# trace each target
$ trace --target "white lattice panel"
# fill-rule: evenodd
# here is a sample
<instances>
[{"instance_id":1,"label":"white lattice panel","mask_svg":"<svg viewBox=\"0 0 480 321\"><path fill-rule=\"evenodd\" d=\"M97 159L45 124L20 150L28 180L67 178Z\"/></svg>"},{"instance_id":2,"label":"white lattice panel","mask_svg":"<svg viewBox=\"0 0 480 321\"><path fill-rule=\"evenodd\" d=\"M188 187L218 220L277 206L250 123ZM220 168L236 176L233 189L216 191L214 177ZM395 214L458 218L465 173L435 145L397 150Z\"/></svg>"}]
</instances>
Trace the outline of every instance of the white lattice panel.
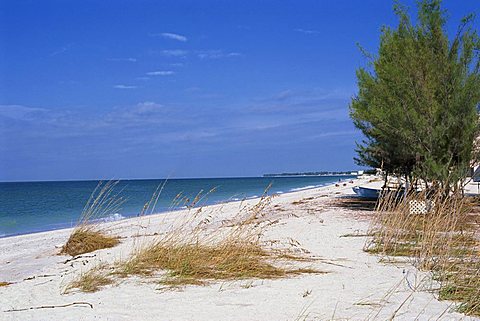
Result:
<instances>
[{"instance_id":1,"label":"white lattice panel","mask_svg":"<svg viewBox=\"0 0 480 321\"><path fill-rule=\"evenodd\" d=\"M409 210L410 214L426 214L433 209L435 205L435 201L428 201L430 200L424 201L412 200L410 201L409 202Z\"/></svg>"}]
</instances>

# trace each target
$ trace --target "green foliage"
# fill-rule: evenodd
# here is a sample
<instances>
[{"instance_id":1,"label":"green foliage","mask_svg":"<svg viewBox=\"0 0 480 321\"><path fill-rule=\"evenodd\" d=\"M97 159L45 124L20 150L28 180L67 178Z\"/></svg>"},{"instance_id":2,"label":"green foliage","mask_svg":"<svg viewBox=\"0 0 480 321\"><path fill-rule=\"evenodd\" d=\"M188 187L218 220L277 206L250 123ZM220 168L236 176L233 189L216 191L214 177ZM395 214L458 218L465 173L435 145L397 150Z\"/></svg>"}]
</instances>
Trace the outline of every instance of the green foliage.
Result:
<instances>
[{"instance_id":1,"label":"green foliage","mask_svg":"<svg viewBox=\"0 0 480 321\"><path fill-rule=\"evenodd\" d=\"M357 69L359 91L350 103L350 114L356 127L363 132L365 139L361 144L357 144L358 164L382 168L388 172L403 175L415 175L426 180L440 182L445 186L463 177L472 158L474 142L478 129L477 107L480 101L480 41L476 31L471 29L472 15L463 19L453 40L449 40L445 29L446 19L439 0L423 0L418 2L418 16L416 25L412 24L406 9L397 3L393 9L400 20L398 26L395 30L387 26L382 29L378 54L369 60L369 67Z\"/></svg>"}]
</instances>

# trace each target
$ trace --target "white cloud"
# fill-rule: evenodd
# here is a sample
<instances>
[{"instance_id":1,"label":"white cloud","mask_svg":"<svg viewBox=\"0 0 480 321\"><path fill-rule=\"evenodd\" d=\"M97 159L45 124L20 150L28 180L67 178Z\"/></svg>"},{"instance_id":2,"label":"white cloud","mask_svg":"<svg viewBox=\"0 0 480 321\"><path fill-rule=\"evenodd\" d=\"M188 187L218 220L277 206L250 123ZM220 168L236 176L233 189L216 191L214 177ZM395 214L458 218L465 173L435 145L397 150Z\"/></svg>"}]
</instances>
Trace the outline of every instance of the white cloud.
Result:
<instances>
[{"instance_id":1,"label":"white cloud","mask_svg":"<svg viewBox=\"0 0 480 321\"><path fill-rule=\"evenodd\" d=\"M20 105L0 105L0 117L5 117L18 120L23 120L33 118L37 116L42 113L46 113L48 110L43 108L31 107L24 106Z\"/></svg>"},{"instance_id":2,"label":"white cloud","mask_svg":"<svg viewBox=\"0 0 480 321\"><path fill-rule=\"evenodd\" d=\"M137 88L137 86L129 85L117 84L119 85L115 85L114 88L119 89L133 89Z\"/></svg>"},{"instance_id":3,"label":"white cloud","mask_svg":"<svg viewBox=\"0 0 480 321\"><path fill-rule=\"evenodd\" d=\"M179 34L173 33L162 33L159 35L165 38L166 38L183 42L186 42L188 40L187 37L184 36Z\"/></svg>"},{"instance_id":4,"label":"white cloud","mask_svg":"<svg viewBox=\"0 0 480 321\"><path fill-rule=\"evenodd\" d=\"M69 50L73 47L74 43L69 43L57 49L49 54L50 57L55 57L53 56L61 55L68 51Z\"/></svg>"},{"instance_id":5,"label":"white cloud","mask_svg":"<svg viewBox=\"0 0 480 321\"><path fill-rule=\"evenodd\" d=\"M354 130L345 130L341 131L336 131L324 132L317 135L313 135L307 138L313 139L318 138L328 137L341 136L352 136L356 134L358 134L358 132Z\"/></svg>"},{"instance_id":6,"label":"white cloud","mask_svg":"<svg viewBox=\"0 0 480 321\"><path fill-rule=\"evenodd\" d=\"M172 75L175 73L172 71L154 71L150 72L145 73L149 76L165 76Z\"/></svg>"},{"instance_id":7,"label":"white cloud","mask_svg":"<svg viewBox=\"0 0 480 321\"><path fill-rule=\"evenodd\" d=\"M136 114L148 114L153 113L160 112L165 110L165 107L162 105L154 102L148 101L144 102L141 102L136 105L135 105L134 109L133 109Z\"/></svg>"},{"instance_id":8,"label":"white cloud","mask_svg":"<svg viewBox=\"0 0 480 321\"><path fill-rule=\"evenodd\" d=\"M68 48L65 46L63 47L62 47L59 49L51 53L50 56L53 56L51 57L56 56L62 54L66 52Z\"/></svg>"},{"instance_id":9,"label":"white cloud","mask_svg":"<svg viewBox=\"0 0 480 321\"><path fill-rule=\"evenodd\" d=\"M247 25L237 25L237 28L241 30L251 30L251 27Z\"/></svg>"},{"instance_id":10,"label":"white cloud","mask_svg":"<svg viewBox=\"0 0 480 321\"><path fill-rule=\"evenodd\" d=\"M232 57L237 57L242 56L242 54L237 52L225 52L221 50L208 50L206 51L199 51L197 52L197 56L201 59L216 59Z\"/></svg>"},{"instance_id":11,"label":"white cloud","mask_svg":"<svg viewBox=\"0 0 480 321\"><path fill-rule=\"evenodd\" d=\"M137 59L135 58L111 58L107 60L110 60L108 61L123 62L121 61L130 62L137 62Z\"/></svg>"},{"instance_id":12,"label":"white cloud","mask_svg":"<svg viewBox=\"0 0 480 321\"><path fill-rule=\"evenodd\" d=\"M293 90L289 89L287 89L278 93L271 98L274 100L279 101L285 100L291 97L295 94Z\"/></svg>"},{"instance_id":13,"label":"white cloud","mask_svg":"<svg viewBox=\"0 0 480 321\"><path fill-rule=\"evenodd\" d=\"M294 30L294 31L306 34L319 34L320 32L316 30L311 30L299 28L295 29Z\"/></svg>"},{"instance_id":14,"label":"white cloud","mask_svg":"<svg viewBox=\"0 0 480 321\"><path fill-rule=\"evenodd\" d=\"M111 125L120 125L125 124L125 121L137 122L144 122L146 123L158 121L160 119L157 117L153 117L158 115L167 111L167 108L160 104L149 101L141 102L133 106L118 108L107 114L104 118L107 123Z\"/></svg>"},{"instance_id":15,"label":"white cloud","mask_svg":"<svg viewBox=\"0 0 480 321\"><path fill-rule=\"evenodd\" d=\"M177 57L183 57L187 55L188 53L188 51L179 49L175 49L171 50L162 50L162 54L166 56Z\"/></svg>"}]
</instances>

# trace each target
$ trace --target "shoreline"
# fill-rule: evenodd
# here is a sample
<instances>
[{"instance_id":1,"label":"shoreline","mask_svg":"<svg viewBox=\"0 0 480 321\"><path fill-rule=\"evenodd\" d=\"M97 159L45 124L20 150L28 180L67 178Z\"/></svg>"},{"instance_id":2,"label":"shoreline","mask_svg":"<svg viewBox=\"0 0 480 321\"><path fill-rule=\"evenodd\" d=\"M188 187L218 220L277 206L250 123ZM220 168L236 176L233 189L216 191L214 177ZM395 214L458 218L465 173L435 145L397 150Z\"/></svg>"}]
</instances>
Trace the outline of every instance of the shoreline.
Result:
<instances>
[{"instance_id":1,"label":"shoreline","mask_svg":"<svg viewBox=\"0 0 480 321\"><path fill-rule=\"evenodd\" d=\"M194 180L217 179L248 179L265 178L269 178L262 175L263 176L230 176L224 177L220 176L216 177L188 177L166 178L120 178L117 180L124 181L143 181L166 180ZM74 179L66 180L61 179L59 180L38 180L28 181L24 180L14 181L0 181L0 184L7 183L44 183L67 182L91 182L108 181L112 179ZM355 176L355 175L333 175L320 175L288 176L284 177L328 177ZM284 176L274 176L278 178L280 178Z\"/></svg>"},{"instance_id":2,"label":"shoreline","mask_svg":"<svg viewBox=\"0 0 480 321\"><path fill-rule=\"evenodd\" d=\"M169 231L177 219L189 210L158 214L102 224L110 234L121 236L121 242L117 247L100 250L73 258L57 254L69 235L69 229L45 232L0 239L0 282L13 282L10 286L0 287L0 318L7 320L29 319L52 320L152 320L164 319L181 321L236 320L324 320L333 318L356 320L384 320L397 313L396 320L430 319L449 320L477 320L452 311L452 302L437 301L427 274L417 270L407 262L385 263L380 257L363 252L372 212L342 205L341 200L353 195L352 185L366 183L367 179L358 179L343 186L332 185L279 195L273 198L264 218L272 222L261 236L264 242L295 240L314 260L307 265L320 270L322 274L308 274L278 279L242 279L224 282L214 281L202 286L188 286L178 290L164 289L152 279L127 278L115 285L106 287L95 293L72 292L63 293L69 282L90 269L101 264L112 264L128 257L136 246L154 240L153 234ZM225 220L233 219L244 204L255 204L255 199L205 206L201 215L213 217L210 229L223 228ZM90 302L94 308L77 307L9 312L5 310L48 305L68 304L73 302Z\"/></svg>"},{"instance_id":3,"label":"shoreline","mask_svg":"<svg viewBox=\"0 0 480 321\"><path fill-rule=\"evenodd\" d=\"M292 193L298 192L327 187L349 180L353 180L354 181L359 179L358 176L356 178L342 179L338 181L321 185L313 186L309 186L294 188L286 192L280 191L271 194L286 195ZM77 224L76 222L73 226L48 229L24 233L6 234L0 234L0 240L7 238L43 233L65 230L73 230ZM104 224L117 222L121 222L126 220L138 218L138 216L129 215L125 216L119 213L113 213L107 217L98 219L100 220L100 224ZM195 208L200 207L213 206L217 205L230 203L235 202L241 202L247 200L256 200L262 197L261 196L255 195L250 197L246 197L243 199L229 199L210 204L204 204L204 205L195 207ZM181 211L187 209L184 205L183 207L175 209L171 209L144 215L147 216L167 214L171 212L176 212ZM109 221L103 221L112 215L116 215L114 214L119 214L122 218ZM330 175L333 177L341 177L338 175ZM68 223L57 223L62 225Z\"/></svg>"}]
</instances>

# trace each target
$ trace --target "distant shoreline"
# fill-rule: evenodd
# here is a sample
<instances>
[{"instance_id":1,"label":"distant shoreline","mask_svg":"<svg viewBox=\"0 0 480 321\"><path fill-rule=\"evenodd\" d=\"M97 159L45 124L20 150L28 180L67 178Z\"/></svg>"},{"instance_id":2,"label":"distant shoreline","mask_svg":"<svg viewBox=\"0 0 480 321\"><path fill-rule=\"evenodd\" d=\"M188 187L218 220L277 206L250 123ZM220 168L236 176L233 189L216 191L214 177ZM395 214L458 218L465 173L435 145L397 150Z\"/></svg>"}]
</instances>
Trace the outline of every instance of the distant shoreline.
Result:
<instances>
[{"instance_id":1,"label":"distant shoreline","mask_svg":"<svg viewBox=\"0 0 480 321\"><path fill-rule=\"evenodd\" d=\"M357 171L352 175L353 170L352 172L342 172L342 174L336 174L333 172L328 172L328 174L308 174L303 175L292 173L290 175L286 175L290 173L270 174L263 174L260 176L223 176L201 177L177 177L155 178L114 178L82 179L74 179L38 180L20 180L0 181L0 184L21 183L54 183L63 182L67 183L74 182L79 182L122 181L161 181L168 180L166 181L179 180L194 180L217 179L253 179L269 177L280 177L313 176L352 176L359 175ZM273 175L275 176L268 176Z\"/></svg>"},{"instance_id":2,"label":"distant shoreline","mask_svg":"<svg viewBox=\"0 0 480 321\"><path fill-rule=\"evenodd\" d=\"M290 173L271 173L263 174L263 177L311 177L326 176L324 177L333 176L357 176L362 174L357 171L349 171L347 172L312 172Z\"/></svg>"},{"instance_id":3,"label":"distant shoreline","mask_svg":"<svg viewBox=\"0 0 480 321\"><path fill-rule=\"evenodd\" d=\"M0 232L0 239L8 238L17 236L26 235L69 229L73 228L76 225L77 219L69 220L60 221L44 226L32 229L28 231L16 232ZM316 176L331 177L338 177L337 181L328 181L320 184L310 185L306 182L297 186L287 189L276 190L276 189L271 190L269 194L273 194L282 195L324 187L333 186L338 182L358 178L351 175L318 175ZM261 193L265 191L263 186L261 191L248 195L239 196L240 194L234 197L229 197L221 198L216 200L210 199L200 206L207 206L230 203L245 200L257 199L261 197ZM110 221L122 221L137 217L137 212L130 212L123 208L122 211L118 213L113 213L107 217L99 218L109 222L111 217L113 217ZM153 213L149 214L148 216L152 215L163 214L170 212L183 211L184 207L173 208L166 205L164 208L160 207ZM50 183L63 183L61 184L72 183L65 181L50 182L34 182L35 184ZM247 177L246 179L260 179L261 177ZM292 178L297 178L306 177L308 176L292 176ZM76 183L83 182L93 182L91 181L71 181ZM173 179L170 181L181 180L187 180L185 179ZM194 180L209 180L207 179L200 179L198 178ZM288 178L287 176L277 177L280 178ZM262 177L264 178L273 178L275 177ZM123 180L127 182L132 180ZM228 179L236 179L234 178L225 178ZM143 180L135 180L138 181L145 181ZM176 195L177 191L173 194ZM83 208L83 203L81 207Z\"/></svg>"}]
</instances>

